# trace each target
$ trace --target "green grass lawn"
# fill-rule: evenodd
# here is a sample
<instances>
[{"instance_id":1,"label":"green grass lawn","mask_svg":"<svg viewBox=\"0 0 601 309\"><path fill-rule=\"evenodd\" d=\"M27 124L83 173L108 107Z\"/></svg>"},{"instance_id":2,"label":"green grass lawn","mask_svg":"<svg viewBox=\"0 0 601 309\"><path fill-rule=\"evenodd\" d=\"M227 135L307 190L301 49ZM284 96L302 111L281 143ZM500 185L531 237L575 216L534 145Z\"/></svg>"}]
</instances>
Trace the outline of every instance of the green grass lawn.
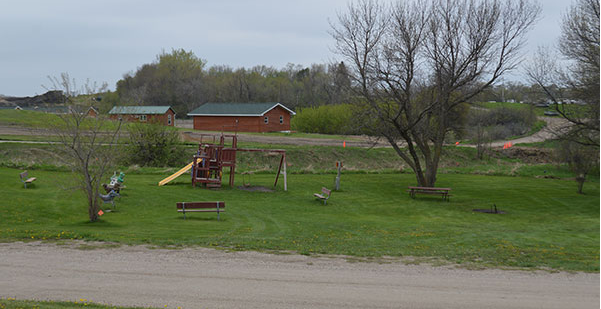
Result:
<instances>
[{"instance_id":1,"label":"green grass lawn","mask_svg":"<svg viewBox=\"0 0 601 309\"><path fill-rule=\"evenodd\" d=\"M28 128L41 129L51 129L63 127L65 123L60 117L65 115L60 115L49 113L25 110L0 110L0 124L3 125L19 126ZM118 121L107 120L102 126L102 131L115 131L119 124ZM83 125L84 126L93 126L94 124L95 118L87 117ZM127 128L128 123L124 122L121 128L124 132ZM70 115L66 115L67 119ZM50 131L51 135L54 132Z\"/></svg>"},{"instance_id":2,"label":"green grass lawn","mask_svg":"<svg viewBox=\"0 0 601 309\"><path fill-rule=\"evenodd\" d=\"M599 183L585 183L585 195L576 194L575 182L566 180L448 174L440 175L437 185L453 188L451 202L444 202L438 197L421 196L413 201L405 191L407 186L416 184L412 174L345 174L342 178L342 191L334 192L325 206L311 196L323 186L332 188L335 175L293 174L288 175L288 192L282 191L282 177L274 193L251 192L225 187L219 190L192 188L188 177L182 176L171 184L158 188L157 182L170 174L128 174L124 182L127 186L117 204L117 211L104 214L99 222L89 223L87 209L82 193L66 191L72 177L70 173L38 170L30 171L30 176L39 178L33 187L25 189L19 181L17 169L0 168L0 183L3 187L0 206L0 239L4 241L80 239L115 242L123 244L148 244L158 246L200 246L244 250L346 255L359 257L402 256L428 260L432 258L472 266L545 268L582 271L599 271ZM186 220L174 210L177 201L207 201L222 200L227 203L227 211L218 222L214 213L192 213ZM275 179L273 174L251 175L250 184L270 187ZM473 208L489 208L494 204L507 214L495 215L472 212ZM243 179L238 175L237 186Z\"/></svg>"},{"instance_id":3,"label":"green grass lawn","mask_svg":"<svg viewBox=\"0 0 601 309\"><path fill-rule=\"evenodd\" d=\"M39 308L48 309L68 309L75 308L98 309L140 309L143 307L120 307L103 305L92 302L86 299L81 299L76 301L70 302L37 301L25 300L19 300L12 298L8 298L4 299L0 299L0 309L41 309Z\"/></svg>"},{"instance_id":4,"label":"green grass lawn","mask_svg":"<svg viewBox=\"0 0 601 309\"><path fill-rule=\"evenodd\" d=\"M56 115L47 113L33 111L21 110L0 110L0 124L7 125L21 125L26 127L43 128L47 128L59 122L60 120Z\"/></svg>"},{"instance_id":5,"label":"green grass lawn","mask_svg":"<svg viewBox=\"0 0 601 309\"><path fill-rule=\"evenodd\" d=\"M505 102L478 102L474 105L490 109L497 108L509 108L516 109L527 110L531 108L530 104L515 103ZM559 106L560 110L565 111L573 116L586 117L587 107L585 106L574 104L568 104ZM553 104L548 107L532 107L535 115L540 116L545 116L544 113L546 111L556 111L556 107Z\"/></svg>"}]
</instances>

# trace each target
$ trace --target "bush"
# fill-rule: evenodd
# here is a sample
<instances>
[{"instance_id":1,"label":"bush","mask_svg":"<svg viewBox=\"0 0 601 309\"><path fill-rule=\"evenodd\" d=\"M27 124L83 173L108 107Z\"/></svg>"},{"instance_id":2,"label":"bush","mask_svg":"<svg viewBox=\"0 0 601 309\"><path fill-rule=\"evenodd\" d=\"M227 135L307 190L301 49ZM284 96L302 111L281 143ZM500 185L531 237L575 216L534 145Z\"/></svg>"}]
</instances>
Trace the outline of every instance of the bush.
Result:
<instances>
[{"instance_id":1,"label":"bush","mask_svg":"<svg viewBox=\"0 0 601 309\"><path fill-rule=\"evenodd\" d=\"M155 167L172 166L178 166L185 162L183 146L179 139L179 135L177 131L171 128L158 123L137 123L129 125L128 129L129 137L129 144L127 147L127 155L126 164L136 164L142 166L151 166Z\"/></svg>"},{"instance_id":2,"label":"bush","mask_svg":"<svg viewBox=\"0 0 601 309\"><path fill-rule=\"evenodd\" d=\"M499 140L528 133L531 129L536 121L536 117L533 111L528 109L519 109L502 107L489 110L471 110L468 116L467 126L468 130L468 137L473 138L476 136L475 128L482 127L486 128L487 134L491 140Z\"/></svg>"},{"instance_id":3,"label":"bush","mask_svg":"<svg viewBox=\"0 0 601 309\"><path fill-rule=\"evenodd\" d=\"M291 123L291 128L296 131L307 133L338 134L354 134L358 133L356 129L353 128L353 119L352 108L350 104L341 104L337 105L324 105L317 107L299 108Z\"/></svg>"}]
</instances>

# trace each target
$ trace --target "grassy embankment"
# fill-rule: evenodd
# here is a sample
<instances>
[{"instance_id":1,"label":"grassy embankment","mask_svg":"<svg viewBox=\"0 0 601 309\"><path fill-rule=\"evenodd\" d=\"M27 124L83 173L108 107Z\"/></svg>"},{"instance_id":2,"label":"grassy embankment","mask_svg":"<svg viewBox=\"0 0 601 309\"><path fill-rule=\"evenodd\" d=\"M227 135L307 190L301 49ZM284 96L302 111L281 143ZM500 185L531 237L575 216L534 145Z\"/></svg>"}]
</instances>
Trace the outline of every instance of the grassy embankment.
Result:
<instances>
[{"instance_id":1,"label":"grassy embankment","mask_svg":"<svg viewBox=\"0 0 601 309\"><path fill-rule=\"evenodd\" d=\"M394 173L406 173L411 174L411 170L401 160L392 148L377 148L371 149L350 147L344 148L337 146L313 146L267 145L252 143L240 143L239 147L270 149L286 149L288 163L287 170L289 174L314 174L335 173L335 161L343 161L345 174ZM547 156L549 161L528 163L513 155L511 150L498 150L481 160L475 160L476 154L472 147L445 147L439 168L440 174L468 174L506 176L519 176L564 179L574 177L566 165L551 163L551 153L547 151L540 154ZM59 145L8 143L0 143L0 166L5 167L25 169L39 169L55 171L67 171L66 167L61 166L57 156ZM279 163L279 156L270 154L242 152L237 155L237 173L247 172L260 173L275 173ZM118 166L127 173L137 173L169 175L189 163L198 146L190 144L185 146L176 166L160 168L150 168L134 166ZM589 175L589 181L598 182L598 169ZM126 152L123 148L114 150L116 156Z\"/></svg>"}]
</instances>

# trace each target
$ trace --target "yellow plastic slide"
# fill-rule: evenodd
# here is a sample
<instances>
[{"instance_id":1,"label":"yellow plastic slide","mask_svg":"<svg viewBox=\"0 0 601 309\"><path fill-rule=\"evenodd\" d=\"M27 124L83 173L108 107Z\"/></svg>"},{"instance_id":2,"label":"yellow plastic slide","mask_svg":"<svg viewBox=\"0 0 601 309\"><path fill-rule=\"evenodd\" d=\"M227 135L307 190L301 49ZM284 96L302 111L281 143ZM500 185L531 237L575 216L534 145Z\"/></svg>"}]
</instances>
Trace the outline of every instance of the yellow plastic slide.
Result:
<instances>
[{"instance_id":1,"label":"yellow plastic slide","mask_svg":"<svg viewBox=\"0 0 601 309\"><path fill-rule=\"evenodd\" d=\"M162 180L158 183L158 186L162 186L169 182L178 177L182 174L185 173L191 169L194 163L195 162L191 162L183 168L178 171L170 176ZM196 160L198 161L196 162L200 162L203 160L200 158Z\"/></svg>"}]
</instances>

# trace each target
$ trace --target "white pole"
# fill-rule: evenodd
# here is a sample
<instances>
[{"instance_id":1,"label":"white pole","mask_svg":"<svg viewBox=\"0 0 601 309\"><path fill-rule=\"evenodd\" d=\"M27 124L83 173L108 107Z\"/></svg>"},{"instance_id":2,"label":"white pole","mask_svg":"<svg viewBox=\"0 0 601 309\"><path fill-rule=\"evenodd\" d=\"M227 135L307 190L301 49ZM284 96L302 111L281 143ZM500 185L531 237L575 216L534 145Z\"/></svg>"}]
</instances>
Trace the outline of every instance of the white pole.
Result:
<instances>
[{"instance_id":1,"label":"white pole","mask_svg":"<svg viewBox=\"0 0 601 309\"><path fill-rule=\"evenodd\" d=\"M283 165L284 182L284 191L287 191L287 180L286 165L287 165L285 153L284 155Z\"/></svg>"}]
</instances>

